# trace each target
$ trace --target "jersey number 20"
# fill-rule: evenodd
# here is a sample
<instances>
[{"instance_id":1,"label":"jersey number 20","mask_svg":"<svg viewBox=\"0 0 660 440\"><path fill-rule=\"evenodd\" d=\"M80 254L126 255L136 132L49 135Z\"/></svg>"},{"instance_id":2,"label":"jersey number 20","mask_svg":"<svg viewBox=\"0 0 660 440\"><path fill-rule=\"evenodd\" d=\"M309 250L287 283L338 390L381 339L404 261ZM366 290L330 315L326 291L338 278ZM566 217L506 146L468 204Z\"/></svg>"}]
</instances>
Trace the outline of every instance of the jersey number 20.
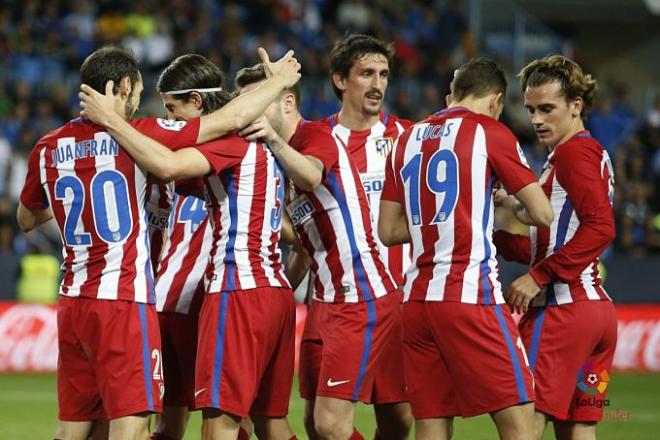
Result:
<instances>
[{"instance_id":1,"label":"jersey number 20","mask_svg":"<svg viewBox=\"0 0 660 440\"><path fill-rule=\"evenodd\" d=\"M55 198L63 201L64 206L71 206L66 214L64 229L64 239L69 246L89 246L92 240L90 234L84 230L81 218L86 196L91 196L94 223L97 234L104 241L108 243L115 243L123 241L129 234L132 228L132 219L126 179L122 174L113 170L105 170L95 175L91 182L90 188L87 195L82 181L78 177L71 175L61 176L55 183Z\"/></svg>"}]
</instances>

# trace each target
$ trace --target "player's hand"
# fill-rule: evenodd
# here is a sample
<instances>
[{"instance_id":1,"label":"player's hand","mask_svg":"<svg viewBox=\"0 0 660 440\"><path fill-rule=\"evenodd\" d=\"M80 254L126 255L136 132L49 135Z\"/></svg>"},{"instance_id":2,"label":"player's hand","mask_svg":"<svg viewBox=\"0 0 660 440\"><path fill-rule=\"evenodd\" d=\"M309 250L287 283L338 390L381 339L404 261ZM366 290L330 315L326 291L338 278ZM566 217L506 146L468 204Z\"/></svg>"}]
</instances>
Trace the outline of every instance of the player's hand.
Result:
<instances>
[{"instance_id":1,"label":"player's hand","mask_svg":"<svg viewBox=\"0 0 660 440\"><path fill-rule=\"evenodd\" d=\"M503 189L498 189L493 193L494 201L494 206L497 207L503 207L505 203L505 202L509 196L505 190Z\"/></svg>"},{"instance_id":2,"label":"player's hand","mask_svg":"<svg viewBox=\"0 0 660 440\"><path fill-rule=\"evenodd\" d=\"M81 110L80 115L85 118L90 120L100 125L107 126L113 117L117 116L115 110L115 100L118 99L113 93L114 82L111 80L106 83L105 94L101 94L86 84L81 84L79 95Z\"/></svg>"},{"instance_id":3,"label":"player's hand","mask_svg":"<svg viewBox=\"0 0 660 440\"><path fill-rule=\"evenodd\" d=\"M267 77L274 76L280 78L283 82L285 87L290 87L297 83L301 76L300 72L301 65L294 56L294 50L289 50L282 58L275 62L271 62L268 54L264 48L259 47L258 52L264 67L265 73Z\"/></svg>"},{"instance_id":4,"label":"player's hand","mask_svg":"<svg viewBox=\"0 0 660 440\"><path fill-rule=\"evenodd\" d=\"M262 115L239 132L239 135L250 141L259 141L261 140L268 143L276 139L278 135L272 127L265 116Z\"/></svg>"},{"instance_id":5,"label":"player's hand","mask_svg":"<svg viewBox=\"0 0 660 440\"><path fill-rule=\"evenodd\" d=\"M522 314L526 313L532 300L541 290L531 275L527 273L514 281L505 294L505 299L511 310Z\"/></svg>"}]
</instances>

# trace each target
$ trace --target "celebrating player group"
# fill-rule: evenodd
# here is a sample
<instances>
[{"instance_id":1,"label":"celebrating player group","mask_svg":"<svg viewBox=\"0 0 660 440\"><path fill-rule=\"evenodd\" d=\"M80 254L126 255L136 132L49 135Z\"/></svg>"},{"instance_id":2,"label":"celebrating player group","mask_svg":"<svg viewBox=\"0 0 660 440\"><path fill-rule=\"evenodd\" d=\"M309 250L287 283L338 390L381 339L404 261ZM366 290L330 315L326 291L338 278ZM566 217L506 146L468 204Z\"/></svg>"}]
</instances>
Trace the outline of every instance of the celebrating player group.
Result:
<instances>
[{"instance_id":1,"label":"celebrating player group","mask_svg":"<svg viewBox=\"0 0 660 440\"><path fill-rule=\"evenodd\" d=\"M597 82L571 60L557 54L532 61L518 74L530 121L549 155L540 178L533 174L514 135L500 121L508 85L501 67L487 58L474 58L457 69L442 110L416 123L386 113L383 108L393 61L393 45L369 36L352 34L337 42L330 54L330 83L341 105L339 112L313 122L300 115L300 64L291 51L275 62L260 48L261 63L239 70L230 94L222 70L200 55L182 55L163 70L157 84L167 117L132 118L139 106L143 83L136 58L122 47L106 46L92 53L81 66L80 117L43 136L32 150L17 215L24 232L54 218L61 232L64 263L58 310L58 439L182 439L191 410L201 410L203 439L296 439L287 419L294 369L295 304L292 289L305 281L307 316L300 349L299 392L305 403L304 423L307 439L363 439L353 424L356 401L373 404L378 439L408 439L414 421L416 439L450 439L455 416L490 415L502 439L540 439L549 421L558 439L594 439L603 408L580 404L587 395L578 385L580 373L592 364L610 370L616 342L616 316L598 272L598 257L614 238L612 165L606 152L582 124L595 100ZM506 287L499 283L497 255L529 265L529 272ZM529 236L511 234L495 223L495 209L507 211L529 227ZM511 312L523 314L519 324Z\"/></svg>"}]
</instances>

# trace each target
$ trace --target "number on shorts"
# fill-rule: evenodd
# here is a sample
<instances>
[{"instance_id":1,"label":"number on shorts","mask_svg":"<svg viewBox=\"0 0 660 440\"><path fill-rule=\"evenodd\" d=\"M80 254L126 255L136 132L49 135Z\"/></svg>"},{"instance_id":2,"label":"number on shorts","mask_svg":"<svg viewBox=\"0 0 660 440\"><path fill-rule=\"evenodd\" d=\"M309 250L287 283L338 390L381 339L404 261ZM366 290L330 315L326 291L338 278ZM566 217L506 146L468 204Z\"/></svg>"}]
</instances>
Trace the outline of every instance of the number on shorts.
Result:
<instances>
[{"instance_id":1,"label":"number on shorts","mask_svg":"<svg viewBox=\"0 0 660 440\"><path fill-rule=\"evenodd\" d=\"M151 354L151 359L155 359L155 363L153 371L153 379L156 380L161 380L162 378L162 359L160 351L158 349L154 349Z\"/></svg>"}]
</instances>

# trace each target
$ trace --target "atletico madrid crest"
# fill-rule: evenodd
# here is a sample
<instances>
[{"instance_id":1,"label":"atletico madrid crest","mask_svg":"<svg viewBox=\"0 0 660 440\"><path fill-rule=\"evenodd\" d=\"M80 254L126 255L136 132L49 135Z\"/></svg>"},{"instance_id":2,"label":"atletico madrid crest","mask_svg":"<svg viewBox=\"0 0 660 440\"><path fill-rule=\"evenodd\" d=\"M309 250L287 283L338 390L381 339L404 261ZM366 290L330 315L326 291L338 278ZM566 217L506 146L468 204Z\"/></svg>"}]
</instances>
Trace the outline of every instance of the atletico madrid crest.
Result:
<instances>
[{"instance_id":1,"label":"atletico madrid crest","mask_svg":"<svg viewBox=\"0 0 660 440\"><path fill-rule=\"evenodd\" d=\"M389 137L384 138L380 138L375 140L375 145L377 153L383 156L387 156L392 149L393 145L393 138Z\"/></svg>"}]
</instances>

